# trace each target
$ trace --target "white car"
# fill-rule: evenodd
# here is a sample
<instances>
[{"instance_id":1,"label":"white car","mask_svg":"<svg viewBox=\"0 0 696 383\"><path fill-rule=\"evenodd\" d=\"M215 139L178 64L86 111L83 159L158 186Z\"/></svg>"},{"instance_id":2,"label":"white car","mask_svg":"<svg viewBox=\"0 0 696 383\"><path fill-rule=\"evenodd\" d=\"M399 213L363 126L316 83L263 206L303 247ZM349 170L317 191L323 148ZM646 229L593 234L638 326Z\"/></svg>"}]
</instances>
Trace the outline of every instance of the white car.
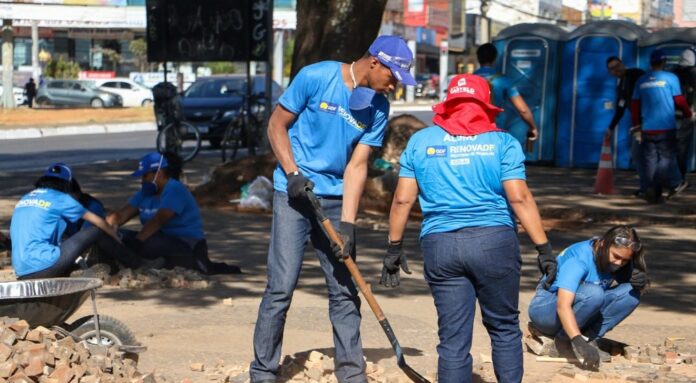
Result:
<instances>
[{"instance_id":1,"label":"white car","mask_svg":"<svg viewBox=\"0 0 696 383\"><path fill-rule=\"evenodd\" d=\"M13 93L15 101L15 106L18 106L28 104L28 102L27 98L24 93L24 89L20 87L13 87ZM3 92L3 88L0 84L0 97L2 96Z\"/></svg>"},{"instance_id":2,"label":"white car","mask_svg":"<svg viewBox=\"0 0 696 383\"><path fill-rule=\"evenodd\" d=\"M114 78L108 79L93 80L97 86L103 90L120 95L123 100L123 107L133 107L148 106L152 105L153 99L153 95L151 89L141 85L126 78Z\"/></svg>"}]
</instances>

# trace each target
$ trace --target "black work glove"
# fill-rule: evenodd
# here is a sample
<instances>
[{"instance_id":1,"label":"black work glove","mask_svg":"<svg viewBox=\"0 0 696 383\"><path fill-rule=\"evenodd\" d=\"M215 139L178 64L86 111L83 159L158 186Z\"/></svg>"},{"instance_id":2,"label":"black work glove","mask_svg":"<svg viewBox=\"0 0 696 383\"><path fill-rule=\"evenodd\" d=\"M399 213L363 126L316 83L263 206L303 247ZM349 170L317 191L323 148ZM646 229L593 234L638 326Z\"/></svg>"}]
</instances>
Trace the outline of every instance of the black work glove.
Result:
<instances>
[{"instance_id":1,"label":"black work glove","mask_svg":"<svg viewBox=\"0 0 696 383\"><path fill-rule=\"evenodd\" d=\"M632 272L631 277L629 282L635 289L642 290L645 288L648 283L648 278L647 273L636 268L634 268Z\"/></svg>"},{"instance_id":2,"label":"black work glove","mask_svg":"<svg viewBox=\"0 0 696 383\"><path fill-rule=\"evenodd\" d=\"M598 369L600 360L598 350L593 346L586 341L581 335L577 335L571 340L572 348L575 354L583 369L589 369L594 370Z\"/></svg>"},{"instance_id":3,"label":"black work glove","mask_svg":"<svg viewBox=\"0 0 696 383\"><path fill-rule=\"evenodd\" d=\"M313 190L315 184L299 172L293 172L288 174L287 175L287 192L289 199L307 198L307 190Z\"/></svg>"},{"instance_id":4,"label":"black work glove","mask_svg":"<svg viewBox=\"0 0 696 383\"><path fill-rule=\"evenodd\" d=\"M543 275L546 275L546 279L543 286L546 290L552 285L556 278L557 266L556 256L554 254L551 246L549 242L541 245L534 246L538 253L538 258L537 258L539 270Z\"/></svg>"},{"instance_id":5,"label":"black work glove","mask_svg":"<svg viewBox=\"0 0 696 383\"><path fill-rule=\"evenodd\" d=\"M339 224L339 230L338 234L341 238L343 242L343 250L336 244L334 245L333 250L337 259L341 262L343 262L343 259L350 256L354 253L355 243L355 225L352 223L341 221Z\"/></svg>"},{"instance_id":6,"label":"black work glove","mask_svg":"<svg viewBox=\"0 0 696 383\"><path fill-rule=\"evenodd\" d=\"M407 274L411 274L407 264L407 259L402 248L402 241L397 242L389 242L386 254L384 257L380 284L386 287L397 287L400 283L400 268Z\"/></svg>"},{"instance_id":7,"label":"black work glove","mask_svg":"<svg viewBox=\"0 0 696 383\"><path fill-rule=\"evenodd\" d=\"M142 250L143 246L143 241L142 241L136 238L138 237L132 236L124 236L122 239L123 244L136 255L140 254Z\"/></svg>"}]
</instances>

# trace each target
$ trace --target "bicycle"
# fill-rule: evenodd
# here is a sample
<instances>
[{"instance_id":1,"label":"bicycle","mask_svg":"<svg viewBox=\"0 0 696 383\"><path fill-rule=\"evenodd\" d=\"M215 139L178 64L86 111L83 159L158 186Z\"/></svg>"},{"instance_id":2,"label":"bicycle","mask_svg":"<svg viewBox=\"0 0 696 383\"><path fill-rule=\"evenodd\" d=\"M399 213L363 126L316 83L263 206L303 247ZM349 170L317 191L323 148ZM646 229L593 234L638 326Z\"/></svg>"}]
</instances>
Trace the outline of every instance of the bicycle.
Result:
<instances>
[{"instance_id":1,"label":"bicycle","mask_svg":"<svg viewBox=\"0 0 696 383\"><path fill-rule=\"evenodd\" d=\"M201 146L201 142L200 133L197 127L183 120L182 115L177 97L176 89L172 84L166 83L160 83L153 88L154 106L157 124L159 132L156 139L156 148L159 153L171 152L175 153L181 157L185 163L191 160L199 153Z\"/></svg>"},{"instance_id":2,"label":"bicycle","mask_svg":"<svg viewBox=\"0 0 696 383\"><path fill-rule=\"evenodd\" d=\"M256 155L256 150L260 148L263 142L263 135L264 131L262 124L265 108L264 95L252 95L249 101L251 102L250 113L247 113L246 102L247 104L247 96L242 93L243 101L235 116L226 127L221 140L221 154L223 163L236 157L238 150L243 147L247 147L251 156Z\"/></svg>"}]
</instances>

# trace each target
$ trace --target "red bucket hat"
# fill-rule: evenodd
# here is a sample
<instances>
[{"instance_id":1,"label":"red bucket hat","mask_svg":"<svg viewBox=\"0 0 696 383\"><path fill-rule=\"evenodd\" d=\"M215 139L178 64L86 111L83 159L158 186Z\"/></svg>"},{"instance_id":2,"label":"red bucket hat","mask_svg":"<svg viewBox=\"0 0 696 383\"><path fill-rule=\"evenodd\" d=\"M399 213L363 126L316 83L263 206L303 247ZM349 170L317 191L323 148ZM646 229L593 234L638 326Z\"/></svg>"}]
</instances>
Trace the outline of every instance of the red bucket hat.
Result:
<instances>
[{"instance_id":1,"label":"red bucket hat","mask_svg":"<svg viewBox=\"0 0 696 383\"><path fill-rule=\"evenodd\" d=\"M495 117L504 110L490 103L490 90L487 80L482 77L471 74L464 74L453 77L449 83L446 100L432 107L435 115L432 121L453 135L474 135L490 131L501 131L495 125Z\"/></svg>"}]
</instances>

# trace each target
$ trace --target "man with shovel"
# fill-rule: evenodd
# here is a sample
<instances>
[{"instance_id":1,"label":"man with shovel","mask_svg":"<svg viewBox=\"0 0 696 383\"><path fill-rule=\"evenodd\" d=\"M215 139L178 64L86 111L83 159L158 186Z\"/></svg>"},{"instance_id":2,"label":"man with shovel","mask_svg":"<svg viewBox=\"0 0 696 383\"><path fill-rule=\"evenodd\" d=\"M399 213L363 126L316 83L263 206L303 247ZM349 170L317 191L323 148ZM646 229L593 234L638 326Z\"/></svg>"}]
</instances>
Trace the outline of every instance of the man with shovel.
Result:
<instances>
[{"instance_id":1,"label":"man with shovel","mask_svg":"<svg viewBox=\"0 0 696 383\"><path fill-rule=\"evenodd\" d=\"M383 93L393 92L398 80L407 85L416 85L409 71L413 55L403 40L396 36L380 36L374 41L365 55L351 64L326 61L307 66L300 71L281 98L269 121L268 138L278 162L274 175L273 222L267 264L268 283L259 309L254 336L254 360L249 368L252 383L275 382L278 374L285 319L299 275L307 240L312 242L325 275L329 298L329 312L334 334L336 373L339 383L367 382L360 336L360 301L357 290L346 267L339 262L345 257L355 255L355 217L367 174L368 159L373 147L381 146L389 112L389 104ZM333 222L340 222L339 230L344 243L344 252L336 251L319 225L307 195L309 188L319 197L322 209Z\"/></svg>"}]
</instances>

